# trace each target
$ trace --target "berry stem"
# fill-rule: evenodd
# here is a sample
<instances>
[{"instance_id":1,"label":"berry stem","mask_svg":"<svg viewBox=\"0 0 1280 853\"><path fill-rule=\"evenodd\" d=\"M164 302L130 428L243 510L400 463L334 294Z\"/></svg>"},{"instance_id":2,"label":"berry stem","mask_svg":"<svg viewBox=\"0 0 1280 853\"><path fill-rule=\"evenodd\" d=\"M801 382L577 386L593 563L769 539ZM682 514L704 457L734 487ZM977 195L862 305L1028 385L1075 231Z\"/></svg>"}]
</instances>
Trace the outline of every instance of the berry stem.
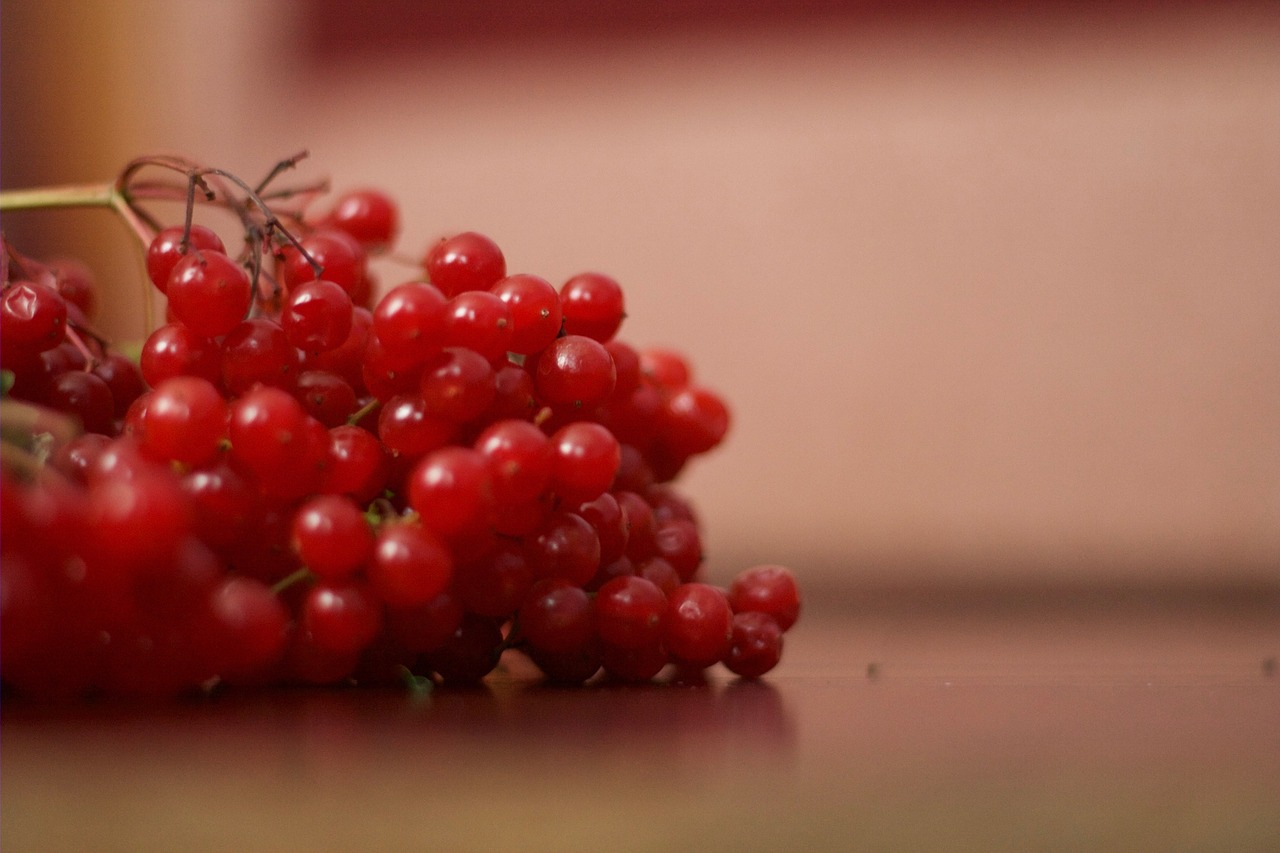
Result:
<instances>
[{"instance_id":1,"label":"berry stem","mask_svg":"<svg viewBox=\"0 0 1280 853\"><path fill-rule=\"evenodd\" d=\"M375 397L368 402L349 416L346 421L347 425L352 426L359 425L360 421L377 409L381 405L381 401Z\"/></svg>"},{"instance_id":2,"label":"berry stem","mask_svg":"<svg viewBox=\"0 0 1280 853\"><path fill-rule=\"evenodd\" d=\"M272 593L278 595L296 584L308 581L314 577L313 573L308 569L304 567L295 571L278 581L270 588Z\"/></svg>"},{"instance_id":3,"label":"berry stem","mask_svg":"<svg viewBox=\"0 0 1280 853\"><path fill-rule=\"evenodd\" d=\"M11 211L76 207L110 207L114 205L115 188L110 184L88 184L0 191L0 211Z\"/></svg>"}]
</instances>

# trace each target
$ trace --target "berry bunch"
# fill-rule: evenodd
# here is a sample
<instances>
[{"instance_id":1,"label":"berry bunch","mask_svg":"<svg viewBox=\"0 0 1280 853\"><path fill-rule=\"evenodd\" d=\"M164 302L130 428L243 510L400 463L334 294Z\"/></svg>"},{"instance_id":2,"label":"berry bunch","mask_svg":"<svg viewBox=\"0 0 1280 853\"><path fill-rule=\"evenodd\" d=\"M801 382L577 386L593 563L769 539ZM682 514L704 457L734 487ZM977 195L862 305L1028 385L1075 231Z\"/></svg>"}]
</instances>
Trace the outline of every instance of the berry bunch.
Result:
<instances>
[{"instance_id":1,"label":"berry bunch","mask_svg":"<svg viewBox=\"0 0 1280 853\"><path fill-rule=\"evenodd\" d=\"M500 247L480 233L456 234L432 244L400 284L379 287L370 260L387 258L399 235L397 205L382 191L349 192L313 214L321 189L267 191L289 160L253 189L232 175L167 157L135 163L96 199L123 214L144 242L148 285L166 296L166 320L147 336L135 364L93 331L96 287L83 263L37 262L5 243L0 345L5 381L0 675L6 688L37 696L171 695L210 684L381 683L400 678L469 684L486 676L506 651L527 655L552 681L582 683L603 677L646 682L669 668L696 672L720 663L741 677L756 678L775 666L800 604L794 577L780 565L745 569L726 590L699 580L702 550L699 519L673 483L688 461L717 447L730 425L727 407L675 350L635 348L616 337L625 315L623 289L608 275L588 271L557 286L535 275L510 272ZM246 241L235 253L193 215L217 207L235 214ZM140 200L186 195L186 221L166 226L145 210ZM143 185L136 177L144 164L181 173L184 183Z\"/></svg>"}]
</instances>

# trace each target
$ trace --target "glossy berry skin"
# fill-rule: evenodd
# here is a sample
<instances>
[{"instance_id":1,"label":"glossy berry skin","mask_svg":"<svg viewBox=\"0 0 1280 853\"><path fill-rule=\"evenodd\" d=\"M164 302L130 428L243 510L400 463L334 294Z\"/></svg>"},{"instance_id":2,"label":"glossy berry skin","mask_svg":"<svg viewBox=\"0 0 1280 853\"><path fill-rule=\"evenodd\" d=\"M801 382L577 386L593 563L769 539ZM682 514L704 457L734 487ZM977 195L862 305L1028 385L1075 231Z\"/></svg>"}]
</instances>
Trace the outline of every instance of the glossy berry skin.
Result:
<instances>
[{"instance_id":1,"label":"glossy berry skin","mask_svg":"<svg viewBox=\"0 0 1280 853\"><path fill-rule=\"evenodd\" d=\"M391 397L380 409L377 424L378 436L386 450L393 455L407 459L415 459L445 446L454 436L457 427L452 421L428 411L425 401L418 394L404 394Z\"/></svg>"},{"instance_id":2,"label":"glossy berry skin","mask_svg":"<svg viewBox=\"0 0 1280 853\"><path fill-rule=\"evenodd\" d=\"M735 577L729 589L729 601L735 613L759 612L769 615L784 633L797 621L801 606L798 588L793 574L787 567L767 563L744 570Z\"/></svg>"},{"instance_id":3,"label":"glossy berry skin","mask_svg":"<svg viewBox=\"0 0 1280 853\"><path fill-rule=\"evenodd\" d=\"M664 645L671 657L678 662L700 668L712 666L722 660L730 650L733 634L733 612L725 595L721 590L706 584L693 582L682 584L669 595L668 614L664 632Z\"/></svg>"},{"instance_id":4,"label":"glossy berry skin","mask_svg":"<svg viewBox=\"0 0 1280 853\"><path fill-rule=\"evenodd\" d=\"M345 424L347 420L357 409L359 405L355 392L347 381L333 373L321 370L305 370L299 375L294 394L309 414L328 427L334 427Z\"/></svg>"},{"instance_id":5,"label":"glossy berry skin","mask_svg":"<svg viewBox=\"0 0 1280 853\"><path fill-rule=\"evenodd\" d=\"M780 661L783 645L783 633L772 617L764 613L748 611L734 614L732 638L729 651L722 662L732 672L746 679L758 678L773 669Z\"/></svg>"},{"instance_id":6,"label":"glossy berry skin","mask_svg":"<svg viewBox=\"0 0 1280 853\"><path fill-rule=\"evenodd\" d=\"M197 466L213 460L227 434L228 407L217 388L207 380L197 377L180 376L167 379L154 388L142 417L142 447L159 460L175 461L187 466Z\"/></svg>"},{"instance_id":7,"label":"glossy berry skin","mask_svg":"<svg viewBox=\"0 0 1280 853\"><path fill-rule=\"evenodd\" d=\"M465 347L475 351L492 363L499 366L505 363L512 335L512 324L510 308L498 296L486 290L469 290L458 294L449 300L446 313L444 335L444 345Z\"/></svg>"},{"instance_id":8,"label":"glossy berry skin","mask_svg":"<svg viewBox=\"0 0 1280 853\"><path fill-rule=\"evenodd\" d=\"M611 356L601 343L590 338L578 335L566 335L555 340L538 355L534 374L537 393L545 404L555 407L571 407L578 410L589 409L604 401L615 388L616 373Z\"/></svg>"},{"instance_id":9,"label":"glossy berry skin","mask_svg":"<svg viewBox=\"0 0 1280 853\"><path fill-rule=\"evenodd\" d=\"M423 282L411 282L395 286L381 298L372 313L372 333L385 349L388 366L401 369L420 364L442 349L447 299L437 287Z\"/></svg>"},{"instance_id":10,"label":"glossy berry skin","mask_svg":"<svg viewBox=\"0 0 1280 853\"><path fill-rule=\"evenodd\" d=\"M469 290L486 290L506 275L506 261L500 248L491 238L476 232L464 232L441 240L430 247L424 257L423 264L428 280L446 295L451 297Z\"/></svg>"},{"instance_id":11,"label":"glossy berry skin","mask_svg":"<svg viewBox=\"0 0 1280 853\"><path fill-rule=\"evenodd\" d=\"M386 489L389 467L386 450L375 435L361 427L343 424L329 429L328 467L320 487L324 493L348 495L362 505L366 504Z\"/></svg>"},{"instance_id":12,"label":"glossy berry skin","mask_svg":"<svg viewBox=\"0 0 1280 853\"><path fill-rule=\"evenodd\" d=\"M451 446L432 451L422 458L411 473L408 482L409 505L421 516L423 525L448 539L486 531L491 526L494 507L492 482L487 460L482 454L470 448Z\"/></svg>"},{"instance_id":13,"label":"glossy berry skin","mask_svg":"<svg viewBox=\"0 0 1280 853\"><path fill-rule=\"evenodd\" d=\"M299 349L310 352L333 350L345 341L351 329L353 304L349 293L333 281L318 279L298 285L290 293L281 315L281 324L290 343Z\"/></svg>"},{"instance_id":14,"label":"glossy berry skin","mask_svg":"<svg viewBox=\"0 0 1280 853\"><path fill-rule=\"evenodd\" d=\"M210 594L209 621L202 636L208 647L206 652L220 675L232 678L258 672L272 665L282 657L287 641L288 611L278 597L262 582L253 578L233 576L225 578Z\"/></svg>"},{"instance_id":15,"label":"glossy berry skin","mask_svg":"<svg viewBox=\"0 0 1280 853\"><path fill-rule=\"evenodd\" d=\"M537 499L549 485L553 463L553 449L550 439L536 426L528 421L505 419L489 424L474 441L474 448L486 458L490 466L495 501L504 506L518 505Z\"/></svg>"},{"instance_id":16,"label":"glossy berry skin","mask_svg":"<svg viewBox=\"0 0 1280 853\"><path fill-rule=\"evenodd\" d=\"M449 347L427 362L420 377L419 390L428 411L455 423L462 424L476 420L490 408L496 396L494 373L489 360L473 350L461 347Z\"/></svg>"},{"instance_id":17,"label":"glossy berry skin","mask_svg":"<svg viewBox=\"0 0 1280 853\"><path fill-rule=\"evenodd\" d=\"M582 588L563 579L554 578L537 581L529 591L520 607L518 618L520 631L524 639L538 651L555 654L571 653L586 647L595 638L595 617L592 599Z\"/></svg>"},{"instance_id":18,"label":"glossy berry skin","mask_svg":"<svg viewBox=\"0 0 1280 853\"><path fill-rule=\"evenodd\" d=\"M286 391L268 386L258 386L230 403L228 427L232 458L260 477L273 476L284 470L289 456L297 453L304 441L307 416L300 403Z\"/></svg>"},{"instance_id":19,"label":"glossy berry skin","mask_svg":"<svg viewBox=\"0 0 1280 853\"><path fill-rule=\"evenodd\" d=\"M182 323L171 323L160 326L148 337L143 346L139 363L143 379L153 387L169 377L184 375L197 376L215 383L221 382L221 350L216 340L196 334Z\"/></svg>"},{"instance_id":20,"label":"glossy berry skin","mask_svg":"<svg viewBox=\"0 0 1280 853\"><path fill-rule=\"evenodd\" d=\"M620 445L607 428L589 421L577 421L560 428L549 438L553 453L552 462L551 488L567 502L573 504L594 500L610 488L620 464Z\"/></svg>"},{"instance_id":21,"label":"glossy berry skin","mask_svg":"<svg viewBox=\"0 0 1280 853\"><path fill-rule=\"evenodd\" d=\"M685 457L709 451L721 443L729 428L730 414L724 401L716 394L707 389L696 386L686 386L676 391L666 398L661 414L661 434L664 445L676 455Z\"/></svg>"},{"instance_id":22,"label":"glossy berry skin","mask_svg":"<svg viewBox=\"0 0 1280 853\"><path fill-rule=\"evenodd\" d=\"M373 189L358 189L349 191L338 197L327 219L328 224L345 232L353 237L370 252L381 252L387 250L394 243L399 231L399 210L392 198L384 192Z\"/></svg>"},{"instance_id":23,"label":"glossy berry skin","mask_svg":"<svg viewBox=\"0 0 1280 853\"><path fill-rule=\"evenodd\" d=\"M373 555L374 535L360 508L348 497L336 495L318 495L307 500L294 512L290 530L291 546L301 562L317 576L334 580L349 577L363 567Z\"/></svg>"},{"instance_id":24,"label":"glossy berry skin","mask_svg":"<svg viewBox=\"0 0 1280 853\"><path fill-rule=\"evenodd\" d=\"M559 511L552 513L533 531L524 537L524 551L526 559L535 576L541 578L560 578L583 587L594 577L600 566L600 551L599 538L591 524L575 513Z\"/></svg>"},{"instance_id":25,"label":"glossy berry skin","mask_svg":"<svg viewBox=\"0 0 1280 853\"><path fill-rule=\"evenodd\" d=\"M223 339L221 345L221 365L222 381L225 389L233 395L242 395L258 384L290 389L295 386L302 363L301 354L289 341L282 327L275 321L262 317L255 317L238 324Z\"/></svg>"},{"instance_id":26,"label":"glossy berry skin","mask_svg":"<svg viewBox=\"0 0 1280 853\"><path fill-rule=\"evenodd\" d=\"M222 240L215 232L204 226L193 223L190 229L187 246L183 247L184 226L173 226L162 229L153 239L146 252L145 263L148 276L155 287L162 292L166 292L172 271L179 261L197 252L204 251L227 254Z\"/></svg>"},{"instance_id":27,"label":"glossy berry skin","mask_svg":"<svg viewBox=\"0 0 1280 853\"><path fill-rule=\"evenodd\" d=\"M514 274L498 281L489 289L508 305L511 313L512 331L509 345L512 352L525 355L539 352L551 344L561 332L562 312L558 293L548 281L537 276L526 274Z\"/></svg>"},{"instance_id":28,"label":"glossy berry skin","mask_svg":"<svg viewBox=\"0 0 1280 853\"><path fill-rule=\"evenodd\" d=\"M93 433L109 434L113 431L115 403L109 387L103 379L95 374L77 370L65 372L53 377L43 395L43 402L51 408L72 415L79 420L84 430Z\"/></svg>"},{"instance_id":29,"label":"glossy berry skin","mask_svg":"<svg viewBox=\"0 0 1280 853\"><path fill-rule=\"evenodd\" d=\"M322 581L308 589L301 606L301 625L319 648L336 653L358 653L372 642L382 624L381 608L375 595L366 583L354 580L338 581Z\"/></svg>"},{"instance_id":30,"label":"glossy berry skin","mask_svg":"<svg viewBox=\"0 0 1280 853\"><path fill-rule=\"evenodd\" d=\"M0 335L8 345L16 344L31 351L41 351L51 349L63 341L68 314L66 300L53 288L33 282L21 281L12 284L5 290L0 305Z\"/></svg>"},{"instance_id":31,"label":"glossy berry skin","mask_svg":"<svg viewBox=\"0 0 1280 853\"><path fill-rule=\"evenodd\" d=\"M244 320L252 302L252 286L248 273L225 254L214 251L199 251L188 254L173 267L166 289L171 314L198 335L209 337L224 336Z\"/></svg>"},{"instance_id":32,"label":"glossy berry skin","mask_svg":"<svg viewBox=\"0 0 1280 853\"><path fill-rule=\"evenodd\" d=\"M302 247L320 268L318 276L316 269L292 246L285 248L281 274L286 288L291 291L297 287L318 277L338 284L356 299L365 282L367 257L364 249L358 241L345 231L335 228L321 228L299 240Z\"/></svg>"},{"instance_id":33,"label":"glossy berry skin","mask_svg":"<svg viewBox=\"0 0 1280 853\"><path fill-rule=\"evenodd\" d=\"M616 280L602 273L587 272L571 277L560 289L565 334L586 336L602 343L611 340L617 332L625 315L623 290Z\"/></svg>"},{"instance_id":34,"label":"glossy berry skin","mask_svg":"<svg viewBox=\"0 0 1280 853\"><path fill-rule=\"evenodd\" d=\"M437 536L418 523L389 523L379 531L366 574L375 591L384 602L393 607L413 607L427 604L441 594L448 588L454 572L453 560L447 545Z\"/></svg>"},{"instance_id":35,"label":"glossy berry skin","mask_svg":"<svg viewBox=\"0 0 1280 853\"><path fill-rule=\"evenodd\" d=\"M661 641L667 619L668 601L656 584L637 576L621 576L609 581L598 590L595 601L599 636L606 645L627 649L640 649L658 645Z\"/></svg>"}]
</instances>

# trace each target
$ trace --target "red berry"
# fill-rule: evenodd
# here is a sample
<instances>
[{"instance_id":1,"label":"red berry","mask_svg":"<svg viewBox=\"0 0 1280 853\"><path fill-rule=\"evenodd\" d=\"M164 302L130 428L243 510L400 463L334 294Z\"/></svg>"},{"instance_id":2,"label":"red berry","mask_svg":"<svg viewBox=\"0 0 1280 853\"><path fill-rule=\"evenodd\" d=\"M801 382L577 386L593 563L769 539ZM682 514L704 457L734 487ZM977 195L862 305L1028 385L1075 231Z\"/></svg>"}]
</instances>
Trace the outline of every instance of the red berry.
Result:
<instances>
[{"instance_id":1,"label":"red berry","mask_svg":"<svg viewBox=\"0 0 1280 853\"><path fill-rule=\"evenodd\" d=\"M620 445L607 428L589 421L579 421L568 424L556 431L550 438L553 454L551 489L572 505L593 500L610 488L620 464Z\"/></svg>"},{"instance_id":2,"label":"red berry","mask_svg":"<svg viewBox=\"0 0 1280 853\"><path fill-rule=\"evenodd\" d=\"M570 279L559 289L564 319L564 332L573 335L583 335L603 343L610 340L616 333L625 315L622 289L616 280L601 273L585 272Z\"/></svg>"},{"instance_id":3,"label":"red berry","mask_svg":"<svg viewBox=\"0 0 1280 853\"><path fill-rule=\"evenodd\" d=\"M555 407L572 407L579 410L587 410L604 401L615 388L616 372L611 356L602 344L590 338L571 334L558 338L538 354L534 373L536 389L540 399L547 405Z\"/></svg>"},{"instance_id":4,"label":"red berry","mask_svg":"<svg viewBox=\"0 0 1280 853\"><path fill-rule=\"evenodd\" d=\"M801 605L798 588L793 574L788 568L778 565L760 565L745 570L736 576L729 589L729 600L735 613L757 612L770 615L782 631L786 631L797 621Z\"/></svg>"},{"instance_id":5,"label":"red berry","mask_svg":"<svg viewBox=\"0 0 1280 853\"><path fill-rule=\"evenodd\" d=\"M184 232L184 226L174 226L162 229L149 244L145 260L148 276L156 288L162 292L166 292L173 268L184 258L199 251L207 251L226 254L225 246L218 235L207 227L192 223L185 251L182 244Z\"/></svg>"},{"instance_id":6,"label":"red berry","mask_svg":"<svg viewBox=\"0 0 1280 853\"><path fill-rule=\"evenodd\" d=\"M465 232L438 241L426 253L423 263L428 280L449 297L470 290L486 290L506 274L505 258L497 244L486 236L475 232Z\"/></svg>"},{"instance_id":7,"label":"red berry","mask_svg":"<svg viewBox=\"0 0 1280 853\"><path fill-rule=\"evenodd\" d=\"M368 579L384 602L393 607L412 607L426 604L448 589L454 573L453 560L447 545L428 529L416 523L390 523L383 527L378 534L372 559L367 570Z\"/></svg>"},{"instance_id":8,"label":"red berry","mask_svg":"<svg viewBox=\"0 0 1280 853\"><path fill-rule=\"evenodd\" d=\"M444 340L445 345L466 347L477 352L491 362L499 365L505 362L510 346L513 328L510 307L494 293L484 290L469 290L458 294L449 300L445 319Z\"/></svg>"},{"instance_id":9,"label":"red berry","mask_svg":"<svg viewBox=\"0 0 1280 853\"><path fill-rule=\"evenodd\" d=\"M537 499L549 485L553 463L553 451L550 439L535 425L527 421L506 419L492 423L481 432L473 446L489 461L495 501L504 506L520 505Z\"/></svg>"},{"instance_id":10,"label":"red berry","mask_svg":"<svg viewBox=\"0 0 1280 853\"><path fill-rule=\"evenodd\" d=\"M338 197L327 220L329 224L351 235L371 252L385 251L392 245L399 231L399 213L397 205L386 193L372 189L351 190Z\"/></svg>"},{"instance_id":11,"label":"red berry","mask_svg":"<svg viewBox=\"0 0 1280 853\"><path fill-rule=\"evenodd\" d=\"M67 319L67 304L63 297L54 289L45 285L26 281L19 281L11 284L4 290L3 298L0 302L0 336L10 345L17 344L31 351L41 351L51 349L63 341Z\"/></svg>"},{"instance_id":12,"label":"red berry","mask_svg":"<svg viewBox=\"0 0 1280 853\"><path fill-rule=\"evenodd\" d=\"M733 612L724 593L715 587L699 583L686 583L678 587L669 597L668 617L664 635L664 644L672 658L682 663L701 668L709 667L722 660L729 652L733 635Z\"/></svg>"},{"instance_id":13,"label":"red berry","mask_svg":"<svg viewBox=\"0 0 1280 853\"><path fill-rule=\"evenodd\" d=\"M301 612L301 626L307 631L317 647L333 653L359 653L372 642L382 624L381 608L370 587L360 580L327 581L322 580L308 590L303 600Z\"/></svg>"},{"instance_id":14,"label":"red berry","mask_svg":"<svg viewBox=\"0 0 1280 853\"><path fill-rule=\"evenodd\" d=\"M142 418L141 446L158 459L176 461L188 466L197 466L212 460L218 453L227 433L228 407L217 389L206 378L179 376L164 380L153 390Z\"/></svg>"},{"instance_id":15,"label":"red berry","mask_svg":"<svg viewBox=\"0 0 1280 853\"><path fill-rule=\"evenodd\" d=\"M198 335L212 337L225 335L242 322L248 313L253 298L251 281L246 270L221 252L206 250L189 253L173 267L166 290L172 315Z\"/></svg>"},{"instance_id":16,"label":"red berry","mask_svg":"<svg viewBox=\"0 0 1280 853\"><path fill-rule=\"evenodd\" d=\"M393 288L380 299L372 312L372 333L385 349L388 366L401 369L420 364L442 349L445 324L446 298L438 288L430 284L419 282L409 282Z\"/></svg>"},{"instance_id":17,"label":"red berry","mask_svg":"<svg viewBox=\"0 0 1280 853\"><path fill-rule=\"evenodd\" d=\"M352 575L366 564L373 554L374 536L362 511L349 497L335 495L319 495L304 502L294 513L291 525L291 544L300 561L316 575L329 579L340 579Z\"/></svg>"},{"instance_id":18,"label":"red berry","mask_svg":"<svg viewBox=\"0 0 1280 853\"><path fill-rule=\"evenodd\" d=\"M595 601L599 636L605 644L626 649L639 649L656 645L661 641L667 618L668 601L657 585L639 576L621 576L609 581L598 590Z\"/></svg>"},{"instance_id":19,"label":"red berry","mask_svg":"<svg viewBox=\"0 0 1280 853\"><path fill-rule=\"evenodd\" d=\"M198 335L184 324L170 323L158 327L147 339L143 346L140 358L140 369L143 379L153 387L170 377L185 375L200 377L215 383L221 382L222 356L220 347L214 339Z\"/></svg>"},{"instance_id":20,"label":"red berry","mask_svg":"<svg viewBox=\"0 0 1280 853\"><path fill-rule=\"evenodd\" d=\"M408 503L421 517L423 525L447 538L460 537L482 532L491 526L495 506L488 461L482 454L470 448L451 446L432 451L421 459L410 475L408 482Z\"/></svg>"},{"instance_id":21,"label":"red berry","mask_svg":"<svg viewBox=\"0 0 1280 853\"><path fill-rule=\"evenodd\" d=\"M508 305L511 313L512 331L509 350L521 354L531 354L543 350L553 342L561 331L562 311L558 294L553 286L544 279L529 274L517 274L503 278L492 285L490 290Z\"/></svg>"},{"instance_id":22,"label":"red berry","mask_svg":"<svg viewBox=\"0 0 1280 853\"><path fill-rule=\"evenodd\" d=\"M334 349L344 343L351 329L353 309L352 297L339 284L323 279L317 279L299 285L291 291L281 315L281 324L290 343L297 348L310 352L320 352Z\"/></svg>"},{"instance_id":23,"label":"red berry","mask_svg":"<svg viewBox=\"0 0 1280 853\"><path fill-rule=\"evenodd\" d=\"M521 633L531 646L542 652L557 654L571 653L587 646L595 639L595 615L592 600L582 588L564 579L553 578L538 581L532 586L519 609L519 624Z\"/></svg>"},{"instance_id":24,"label":"red berry","mask_svg":"<svg viewBox=\"0 0 1280 853\"><path fill-rule=\"evenodd\" d=\"M730 671L744 678L752 679L757 678L774 668L781 658L784 634L772 617L764 613L748 611L735 614L733 619L732 642L723 662Z\"/></svg>"},{"instance_id":25,"label":"red berry","mask_svg":"<svg viewBox=\"0 0 1280 853\"><path fill-rule=\"evenodd\" d=\"M524 538L524 554L535 576L542 578L561 578L580 586L587 584L595 575L600 565L600 546L598 536L591 524L577 514L561 511L550 514L537 528Z\"/></svg>"},{"instance_id":26,"label":"red berry","mask_svg":"<svg viewBox=\"0 0 1280 853\"><path fill-rule=\"evenodd\" d=\"M291 291L305 283L320 278L334 282L348 292L355 301L365 282L367 260L365 250L358 241L345 231L335 228L322 228L304 237L299 242L315 264L319 266L319 272L293 245L284 249L281 276L286 288Z\"/></svg>"}]
</instances>

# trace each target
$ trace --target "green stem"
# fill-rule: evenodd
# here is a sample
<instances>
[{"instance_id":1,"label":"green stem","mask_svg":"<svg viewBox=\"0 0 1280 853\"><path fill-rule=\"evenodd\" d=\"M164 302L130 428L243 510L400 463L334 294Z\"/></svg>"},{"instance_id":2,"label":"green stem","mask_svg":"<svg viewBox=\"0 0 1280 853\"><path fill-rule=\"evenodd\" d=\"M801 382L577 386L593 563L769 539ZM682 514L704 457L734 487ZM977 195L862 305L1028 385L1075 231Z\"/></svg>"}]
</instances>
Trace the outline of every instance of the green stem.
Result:
<instances>
[{"instance_id":1,"label":"green stem","mask_svg":"<svg viewBox=\"0 0 1280 853\"><path fill-rule=\"evenodd\" d=\"M0 191L0 211L11 211L75 207L110 207L114 205L115 189L111 184L90 184Z\"/></svg>"},{"instance_id":2,"label":"green stem","mask_svg":"<svg viewBox=\"0 0 1280 853\"><path fill-rule=\"evenodd\" d=\"M314 577L313 573L308 569L304 567L297 570L278 581L271 588L272 593L278 595L287 589L297 584L308 580Z\"/></svg>"}]
</instances>

